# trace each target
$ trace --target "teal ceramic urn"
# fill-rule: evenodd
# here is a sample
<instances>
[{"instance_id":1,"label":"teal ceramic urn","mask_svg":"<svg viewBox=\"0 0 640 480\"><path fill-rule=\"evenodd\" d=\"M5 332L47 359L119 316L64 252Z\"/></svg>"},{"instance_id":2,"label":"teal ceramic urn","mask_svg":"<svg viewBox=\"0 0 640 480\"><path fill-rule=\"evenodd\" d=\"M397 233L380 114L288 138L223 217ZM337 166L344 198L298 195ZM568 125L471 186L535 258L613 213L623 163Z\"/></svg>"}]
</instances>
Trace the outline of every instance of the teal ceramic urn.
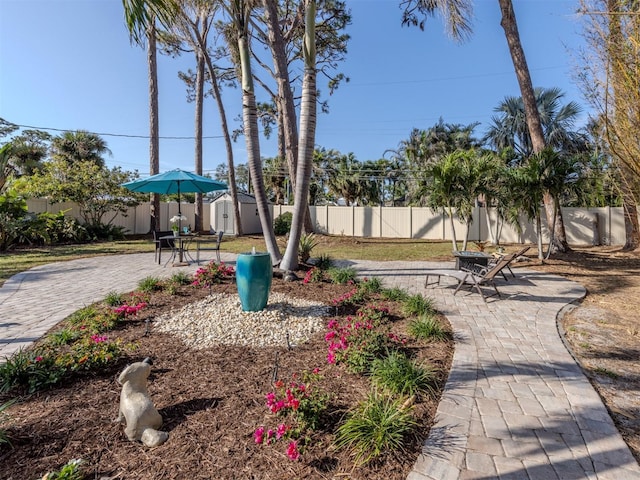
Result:
<instances>
[{"instance_id":1,"label":"teal ceramic urn","mask_svg":"<svg viewBox=\"0 0 640 480\"><path fill-rule=\"evenodd\" d=\"M259 311L264 309L267 304L273 275L273 271L270 254L268 253L255 252L257 253L242 253L237 256L236 267L236 283L243 311Z\"/></svg>"}]
</instances>

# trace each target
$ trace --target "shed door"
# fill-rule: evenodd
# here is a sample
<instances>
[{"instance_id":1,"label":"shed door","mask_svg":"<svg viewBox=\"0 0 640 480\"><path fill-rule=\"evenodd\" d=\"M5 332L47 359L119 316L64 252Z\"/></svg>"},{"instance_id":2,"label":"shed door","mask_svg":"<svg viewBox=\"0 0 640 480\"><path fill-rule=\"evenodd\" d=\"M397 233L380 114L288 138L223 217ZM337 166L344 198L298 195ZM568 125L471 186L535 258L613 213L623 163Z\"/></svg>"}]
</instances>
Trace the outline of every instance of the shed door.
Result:
<instances>
[{"instance_id":1,"label":"shed door","mask_svg":"<svg viewBox=\"0 0 640 480\"><path fill-rule=\"evenodd\" d=\"M223 230L227 234L234 235L236 234L234 226L234 215L231 202L229 201L223 200L215 203L215 208L216 230Z\"/></svg>"}]
</instances>

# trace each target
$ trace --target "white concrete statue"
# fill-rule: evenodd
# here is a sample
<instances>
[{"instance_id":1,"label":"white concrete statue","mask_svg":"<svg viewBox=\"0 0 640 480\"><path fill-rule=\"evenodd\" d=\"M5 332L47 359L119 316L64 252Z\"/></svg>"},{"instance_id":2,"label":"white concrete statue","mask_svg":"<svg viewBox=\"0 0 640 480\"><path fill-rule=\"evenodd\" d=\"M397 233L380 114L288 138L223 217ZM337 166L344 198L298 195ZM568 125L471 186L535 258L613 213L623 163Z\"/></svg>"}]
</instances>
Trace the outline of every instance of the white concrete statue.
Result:
<instances>
[{"instance_id":1,"label":"white concrete statue","mask_svg":"<svg viewBox=\"0 0 640 480\"><path fill-rule=\"evenodd\" d=\"M151 360L147 358L141 362L133 363L123 370L118 379L122 387L120 399L119 413L117 421L122 424L126 422L125 433L130 441L141 441L146 447L153 447L163 444L168 438L168 433L158 430L163 422L161 416L154 406L147 389L147 379L151 370Z\"/></svg>"}]
</instances>

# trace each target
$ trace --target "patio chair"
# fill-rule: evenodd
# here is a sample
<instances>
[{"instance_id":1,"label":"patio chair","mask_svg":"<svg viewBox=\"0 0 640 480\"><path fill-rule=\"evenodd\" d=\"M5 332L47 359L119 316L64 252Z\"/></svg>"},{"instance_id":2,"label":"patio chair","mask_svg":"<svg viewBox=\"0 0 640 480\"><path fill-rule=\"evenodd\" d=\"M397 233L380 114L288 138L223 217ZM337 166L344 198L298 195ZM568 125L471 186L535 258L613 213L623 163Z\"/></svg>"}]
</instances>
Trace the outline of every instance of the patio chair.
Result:
<instances>
[{"instance_id":1,"label":"patio chair","mask_svg":"<svg viewBox=\"0 0 640 480\"><path fill-rule=\"evenodd\" d=\"M159 265L161 262L161 253L163 248L169 249L173 252L175 247L174 244L174 240L162 237L173 236L173 230L167 231L154 231L153 234L155 245L155 252L154 259L156 259Z\"/></svg>"},{"instance_id":2,"label":"patio chair","mask_svg":"<svg viewBox=\"0 0 640 480\"><path fill-rule=\"evenodd\" d=\"M217 236L213 235L209 236L203 236L195 238L196 246L196 261L199 266L200 262L200 251L215 251L218 263L220 263L220 247L224 231L220 230L217 234Z\"/></svg>"},{"instance_id":3,"label":"patio chair","mask_svg":"<svg viewBox=\"0 0 640 480\"><path fill-rule=\"evenodd\" d=\"M493 266L479 266L473 270L464 268L460 270L451 269L431 270L428 271L425 283L425 287L435 284L436 282L429 283L429 278L434 276L438 277L437 283L439 284L441 276L446 276L454 278L459 282L454 292L454 296L465 285L470 285L471 289L475 289L482 297L486 304L486 297L480 286L489 285L495 290L497 296L500 297L500 294L495 283L495 277L514 259L516 254L514 253L501 257Z\"/></svg>"},{"instance_id":4,"label":"patio chair","mask_svg":"<svg viewBox=\"0 0 640 480\"><path fill-rule=\"evenodd\" d=\"M507 256L511 256L511 260L509 262L505 267L511 274L514 279L515 275L511 269L509 264L514 261L517 261L518 258L528 251L532 247L526 246L514 253L509 255L499 254L493 254L496 256L496 260L490 261L488 265L489 266L495 265L499 259L503 258ZM503 270L501 273L506 281L508 279Z\"/></svg>"}]
</instances>

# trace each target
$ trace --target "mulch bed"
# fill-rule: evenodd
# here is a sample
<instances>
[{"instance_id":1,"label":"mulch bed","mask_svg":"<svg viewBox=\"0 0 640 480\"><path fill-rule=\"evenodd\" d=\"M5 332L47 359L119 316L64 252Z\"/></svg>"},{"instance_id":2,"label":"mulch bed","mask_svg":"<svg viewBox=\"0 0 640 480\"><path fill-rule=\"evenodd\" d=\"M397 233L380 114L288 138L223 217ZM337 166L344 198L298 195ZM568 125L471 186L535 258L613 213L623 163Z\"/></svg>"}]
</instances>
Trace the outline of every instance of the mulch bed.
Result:
<instances>
[{"instance_id":1,"label":"mulch bed","mask_svg":"<svg viewBox=\"0 0 640 480\"><path fill-rule=\"evenodd\" d=\"M160 314L207 296L209 290L180 287L178 294L154 293L149 307L108 335L137 345L136 350L104 372L76 376L57 388L20 398L20 403L9 409L10 419L4 425L14 447L0 447L0 478L8 480L36 479L76 458L83 458L86 478L147 480L156 479L405 479L420 452L422 442L428 433L450 365L453 343L408 343L418 359L429 363L440 372L435 396L421 399L413 408L421 427L403 453L385 455L378 462L355 468L350 452L333 448L334 430L344 414L372 391L367 378L349 373L341 366L329 365L326 360L327 346L322 331L304 345L291 349L217 346L203 350L190 350L175 336L151 331L146 335L147 322ZM271 390L277 364L277 378L285 381L318 367L322 376L320 386L331 395L328 412L320 429L312 434L299 460L291 462L286 454L286 443L280 442L268 446L255 444L253 434L260 425L276 425L277 421L265 406L265 394ZM151 398L164 419L162 430L169 431L169 440L161 446L151 449L127 440L122 426L114 422L118 413L120 387L116 378L128 363L139 361L146 357L154 359L149 386ZM274 278L272 289L293 296L329 302L352 288L328 283L285 282L280 278ZM391 331L404 335L408 320L401 315L396 305L390 304L395 319ZM228 282L214 287L215 291L237 295L234 283ZM3 395L0 404L12 397Z\"/></svg>"}]
</instances>

